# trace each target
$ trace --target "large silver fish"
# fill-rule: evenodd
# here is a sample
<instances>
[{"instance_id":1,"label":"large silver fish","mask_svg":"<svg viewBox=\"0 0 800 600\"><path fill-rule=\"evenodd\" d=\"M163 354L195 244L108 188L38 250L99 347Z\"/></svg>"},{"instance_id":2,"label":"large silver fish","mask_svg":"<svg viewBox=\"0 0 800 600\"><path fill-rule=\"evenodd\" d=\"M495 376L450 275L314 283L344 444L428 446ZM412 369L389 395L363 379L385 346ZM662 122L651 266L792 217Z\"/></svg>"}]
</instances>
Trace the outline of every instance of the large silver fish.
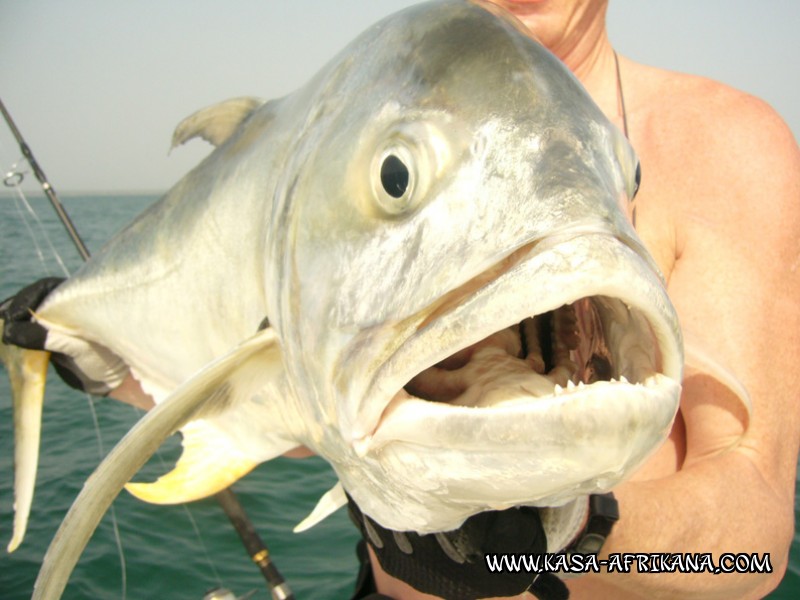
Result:
<instances>
[{"instance_id":1,"label":"large silver fish","mask_svg":"<svg viewBox=\"0 0 800 600\"><path fill-rule=\"evenodd\" d=\"M668 434L678 405L683 358L680 328L657 269L627 218L637 183L637 159L631 147L562 64L496 7L479 1L447 0L415 6L378 23L355 40L305 86L290 96L269 102L241 98L200 111L178 126L176 144L200 136L219 147L47 299L35 315L44 327L102 345L121 357L158 404L130 433L87 484L48 553L37 597L57 596L84 541L111 500L167 435L182 428L185 451L175 471L155 483L128 486L138 496L157 502L178 502L210 495L261 463L302 444L328 460L341 483L325 497L307 525L344 503L344 489L368 515L386 527L423 533L453 529L475 512L521 505L556 507L614 487L656 450Z\"/></svg>"}]
</instances>

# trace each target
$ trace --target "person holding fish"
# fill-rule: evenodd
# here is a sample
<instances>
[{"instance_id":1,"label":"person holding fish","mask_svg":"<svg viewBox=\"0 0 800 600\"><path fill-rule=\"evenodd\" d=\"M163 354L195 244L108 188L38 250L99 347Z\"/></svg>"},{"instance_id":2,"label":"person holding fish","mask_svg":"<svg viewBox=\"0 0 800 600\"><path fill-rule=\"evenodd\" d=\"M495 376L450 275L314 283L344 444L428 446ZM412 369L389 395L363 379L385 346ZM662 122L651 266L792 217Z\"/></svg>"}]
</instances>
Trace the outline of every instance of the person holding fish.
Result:
<instances>
[{"instance_id":1,"label":"person holding fish","mask_svg":"<svg viewBox=\"0 0 800 600\"><path fill-rule=\"evenodd\" d=\"M666 444L629 480L614 489L621 517L604 543L601 558L614 553L737 553L768 553L773 569L770 573L736 574L643 572L590 574L566 580L572 598L762 598L778 585L786 568L793 531L794 492L800 435L800 411L796 403L800 376L792 363L800 351L800 153L792 132L765 102L709 80L641 65L615 52L606 31L607 0L490 0L516 16L530 32L569 67L607 115L626 134L639 155L643 175L633 214L636 230L659 265L684 330L688 356L679 413ZM389 576L373 561L378 590L392 598L428 598ZM734 376L748 391L753 408L748 409L730 381Z\"/></svg>"},{"instance_id":2,"label":"person holding fish","mask_svg":"<svg viewBox=\"0 0 800 600\"><path fill-rule=\"evenodd\" d=\"M169 478L128 488L153 501L199 498L274 455L314 451L333 464L342 483L326 494L308 520L313 523L346 503L365 540L356 598L409 599L492 597L542 598L759 598L775 587L783 576L793 532L793 502L800 422L795 400L800 376L793 363L800 350L800 153L787 127L764 102L711 81L648 67L616 54L605 32L606 0L477 0L432 3L414 8L356 41L352 54L370 58L351 73L349 58L315 81L373 98L387 93L383 110L350 106L346 123L367 122L363 139L324 130L337 111L303 110L240 100L207 109L182 124L181 141L200 135L218 145L219 161L248 160L258 134L236 136L236 128L268 126L301 115L305 135L271 131L270 153L285 136L294 150L323 136L339 156L353 156L374 167L368 182L351 173L321 193L303 171L292 180L290 200L314 197L313 209L272 210L287 218L305 214L321 228L281 224L276 230L303 234L282 250L292 254L269 273L308 263L315 278L306 286L302 277L260 307L229 293L225 323L207 323L225 347L186 349L207 354L160 373L172 357L140 361L112 335L78 336L79 302L96 278L117 274L113 256L164 245L123 236L79 280L38 282L3 306L4 342L53 351L58 372L72 386L146 407L159 404L144 420L155 424L166 396L190 418L209 397L236 406L240 372L257 355L260 390L317 397L344 392L332 409L297 404L308 418L300 426L278 411L249 421L281 424L280 432L258 430L259 454L195 470L221 477L180 491ZM770 573L606 571L562 578L557 573L497 575L476 559L491 552L537 555L558 552L624 555L757 553L771 558ZM343 239L356 240L377 223L381 234L369 239L372 255L393 257L393 264L354 260L345 267L324 263L337 226ZM185 261L169 275L204 299L223 286L202 281ZM175 306L164 307L164 328L181 327L180 316L197 308L174 293ZM464 156L479 167L464 186L442 174ZM385 277L368 288L377 303L373 313L350 301L377 270ZM440 243L456 228L425 216L436 207L461 219L453 246ZM412 121L391 111L415 93L426 94ZM404 50L411 77L393 49L388 63L371 62L388 40ZM363 372L377 355L385 359L367 379L324 379L324 375ZM176 213L170 196L150 217L153 230ZM405 38L418 26L453 36L459 45L438 44L434 34ZM168 380L180 367L188 377L221 356L189 386ZM329 337L303 335L321 321L338 331ZM457 111L441 119L454 105L483 125L470 130ZM394 283L392 266L401 264L416 275ZM270 188L252 201L253 208L286 190ZM338 293L327 305L318 298L325 282ZM437 289L423 305L415 305L417 288ZM675 311L683 331L686 361L679 390L682 352ZM231 279L247 271L237 263L222 270ZM381 407L347 403L382 396ZM439 269L455 254L460 262L456 269ZM491 121L505 111L525 118ZM376 135L378 153L363 156ZM428 198L451 185L457 193ZM372 76L384 84L363 91ZM251 201L233 193L237 208ZM375 203L347 204L364 195ZM124 277L121 295L134 294ZM563 66L583 84L593 104ZM203 304L197 318L209 321ZM399 80L405 94L391 92Z\"/></svg>"},{"instance_id":3,"label":"person holding fish","mask_svg":"<svg viewBox=\"0 0 800 600\"><path fill-rule=\"evenodd\" d=\"M639 155L643 177L636 200L635 227L668 282L668 290L683 325L688 357L679 413L666 444L628 481L615 488L621 518L604 544L601 556L617 553L769 553L774 572L758 574L606 573L567 580L571 598L761 598L778 585L785 570L793 532L795 471L800 443L800 413L796 401L800 377L793 363L800 350L800 156L793 134L766 103L715 82L639 64L615 52L606 32L607 0L491 0L515 15L529 31L571 69L610 119L624 131ZM692 367L692 350L712 356L746 387L752 402L751 414L718 371ZM393 598L422 598L402 583L387 576L373 560L379 590Z\"/></svg>"}]
</instances>

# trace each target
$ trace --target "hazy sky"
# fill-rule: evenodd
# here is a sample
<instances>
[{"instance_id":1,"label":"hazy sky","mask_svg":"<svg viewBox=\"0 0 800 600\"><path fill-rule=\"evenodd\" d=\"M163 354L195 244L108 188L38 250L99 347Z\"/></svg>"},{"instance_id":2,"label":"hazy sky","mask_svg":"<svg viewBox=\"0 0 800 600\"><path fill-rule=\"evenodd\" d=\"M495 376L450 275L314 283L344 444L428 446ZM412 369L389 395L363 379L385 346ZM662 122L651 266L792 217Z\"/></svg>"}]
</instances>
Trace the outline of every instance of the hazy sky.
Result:
<instances>
[{"instance_id":1,"label":"hazy sky","mask_svg":"<svg viewBox=\"0 0 800 600\"><path fill-rule=\"evenodd\" d=\"M185 116L200 107L237 95L281 96L300 86L353 37L376 20L416 1L410 0L147 0L0 0L0 95L54 186L61 192L83 190L165 190L211 148L198 141L167 155L172 128ZM800 137L800 44L797 40L800 6L797 0L611 0L609 20L612 41L619 52L645 63L711 77L768 100ZM4 173L20 154L4 123L0 123L0 165Z\"/></svg>"}]
</instances>

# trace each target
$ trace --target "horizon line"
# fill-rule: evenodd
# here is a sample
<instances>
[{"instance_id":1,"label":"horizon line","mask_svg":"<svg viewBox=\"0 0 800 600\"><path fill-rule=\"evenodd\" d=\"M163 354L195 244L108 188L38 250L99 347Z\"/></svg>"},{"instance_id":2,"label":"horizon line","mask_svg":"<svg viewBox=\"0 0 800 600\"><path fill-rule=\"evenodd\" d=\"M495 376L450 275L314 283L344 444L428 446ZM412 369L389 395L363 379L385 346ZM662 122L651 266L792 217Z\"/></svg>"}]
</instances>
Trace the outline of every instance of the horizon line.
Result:
<instances>
[{"instance_id":1,"label":"horizon line","mask_svg":"<svg viewBox=\"0 0 800 600\"><path fill-rule=\"evenodd\" d=\"M163 196L168 190L139 189L121 190L98 189L100 190L72 190L56 191L56 196L63 197L88 196ZM25 195L32 198L46 198L44 191L39 189L32 191L24 191ZM12 189L0 189L0 198L13 198L17 195Z\"/></svg>"}]
</instances>

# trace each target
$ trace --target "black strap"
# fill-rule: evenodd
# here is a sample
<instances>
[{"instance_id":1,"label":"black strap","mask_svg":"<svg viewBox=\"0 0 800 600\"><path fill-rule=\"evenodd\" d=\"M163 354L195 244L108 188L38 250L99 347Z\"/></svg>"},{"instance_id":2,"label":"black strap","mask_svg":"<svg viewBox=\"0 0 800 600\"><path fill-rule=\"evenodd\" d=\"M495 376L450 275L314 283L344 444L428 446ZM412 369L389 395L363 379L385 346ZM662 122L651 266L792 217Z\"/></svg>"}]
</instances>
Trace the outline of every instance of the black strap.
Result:
<instances>
[{"instance_id":1,"label":"black strap","mask_svg":"<svg viewBox=\"0 0 800 600\"><path fill-rule=\"evenodd\" d=\"M504 572L490 572L484 558L486 554L541 554L546 552L546 540L538 510L532 507L522 507L499 511L487 511L470 517L457 530L434 534L421 535L414 532L400 532L387 529L360 511L357 505L348 497L350 516L374 551L383 570L422 592L453 600L471 600L475 598L518 595L527 590L542 600L566 600L570 594L564 583L553 573ZM358 581L362 592L375 590L365 587L361 574Z\"/></svg>"},{"instance_id":2,"label":"black strap","mask_svg":"<svg viewBox=\"0 0 800 600\"><path fill-rule=\"evenodd\" d=\"M564 551L569 554L596 554L600 551L612 529L619 517L619 508L613 493L595 494L589 496L589 514L586 526L576 538Z\"/></svg>"}]
</instances>

